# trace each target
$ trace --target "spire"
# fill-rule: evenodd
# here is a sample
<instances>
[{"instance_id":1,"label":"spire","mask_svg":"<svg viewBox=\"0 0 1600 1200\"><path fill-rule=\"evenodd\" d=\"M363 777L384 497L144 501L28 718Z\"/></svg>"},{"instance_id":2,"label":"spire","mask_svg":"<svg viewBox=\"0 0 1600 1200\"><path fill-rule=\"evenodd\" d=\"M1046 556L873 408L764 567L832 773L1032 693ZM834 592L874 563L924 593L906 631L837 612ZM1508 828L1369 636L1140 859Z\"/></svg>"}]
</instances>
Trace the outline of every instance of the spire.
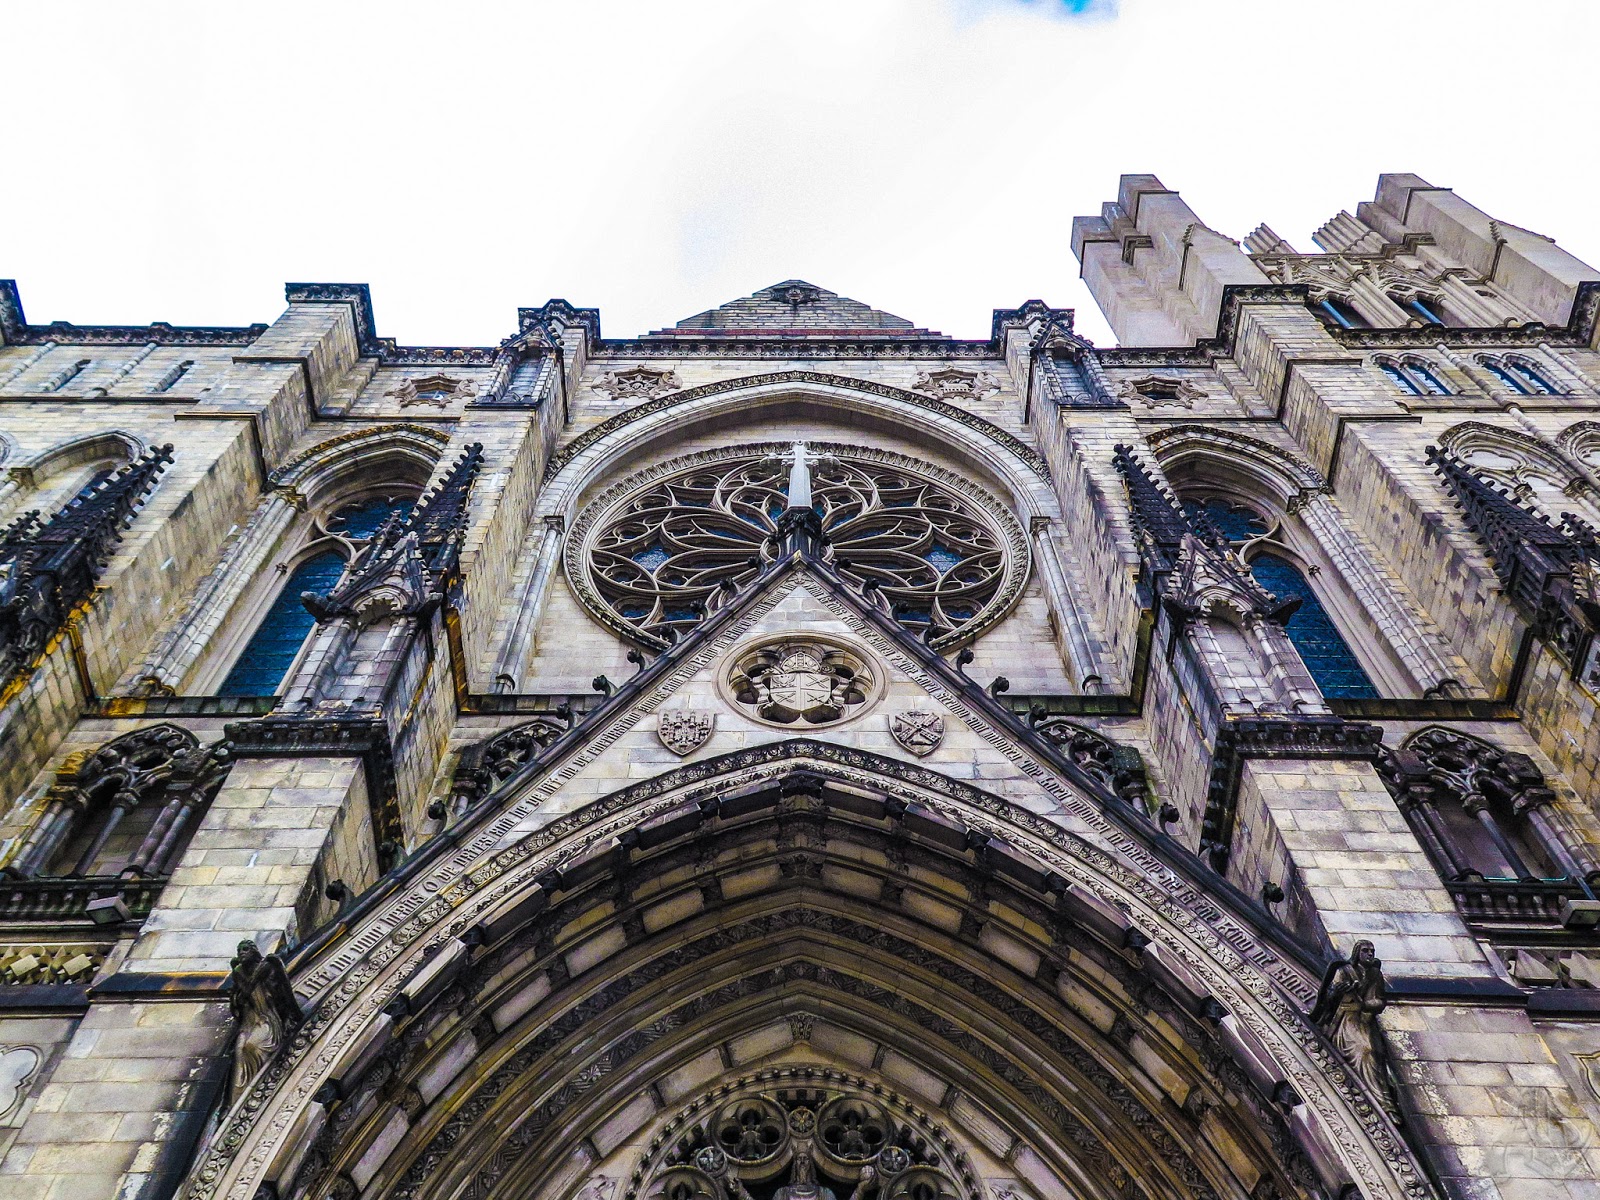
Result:
<instances>
[{"instance_id":1,"label":"spire","mask_svg":"<svg viewBox=\"0 0 1600 1200\"><path fill-rule=\"evenodd\" d=\"M1159 596L1169 607L1192 616L1206 610L1224 596L1233 607L1282 623L1299 607L1299 599L1281 600L1256 582L1221 532L1202 514L1190 515L1126 444L1114 447L1114 463L1125 480L1142 557Z\"/></svg>"},{"instance_id":2,"label":"spire","mask_svg":"<svg viewBox=\"0 0 1600 1200\"><path fill-rule=\"evenodd\" d=\"M30 664L65 623L69 614L90 597L96 580L108 557L174 453L169 444L153 449L104 480L91 485L44 522L35 511L24 514L0 535L0 566L5 576L0 582L0 675L13 678Z\"/></svg>"},{"instance_id":3,"label":"spire","mask_svg":"<svg viewBox=\"0 0 1600 1200\"><path fill-rule=\"evenodd\" d=\"M1477 473L1456 455L1429 445L1425 455L1463 511L1468 524L1488 548L1493 568L1511 599L1576 672L1581 667L1596 632L1600 632L1600 605L1580 595L1577 576L1592 580L1599 566L1590 534L1575 522L1573 531L1553 525L1541 514L1530 510Z\"/></svg>"},{"instance_id":4,"label":"spire","mask_svg":"<svg viewBox=\"0 0 1600 1200\"><path fill-rule=\"evenodd\" d=\"M417 502L405 517L394 515L384 522L347 568L335 587L326 594L305 593L301 600L319 621L348 615L363 624L387 615L421 615L432 610L442 600L445 583L457 566L471 488L483 458L481 442L468 445L446 476Z\"/></svg>"}]
</instances>

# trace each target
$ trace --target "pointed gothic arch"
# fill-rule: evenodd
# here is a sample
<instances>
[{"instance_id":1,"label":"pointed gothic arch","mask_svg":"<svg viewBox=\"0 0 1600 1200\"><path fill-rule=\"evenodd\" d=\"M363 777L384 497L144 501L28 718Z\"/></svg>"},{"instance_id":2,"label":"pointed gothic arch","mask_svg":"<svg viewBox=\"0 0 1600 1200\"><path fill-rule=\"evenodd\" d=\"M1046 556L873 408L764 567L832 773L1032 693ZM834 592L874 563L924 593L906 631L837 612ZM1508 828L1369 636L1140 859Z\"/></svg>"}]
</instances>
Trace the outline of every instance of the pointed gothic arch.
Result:
<instances>
[{"instance_id":1,"label":"pointed gothic arch","mask_svg":"<svg viewBox=\"0 0 1600 1200\"><path fill-rule=\"evenodd\" d=\"M1244 506L1262 522L1261 539L1241 538L1247 556L1263 559L1279 589L1304 598L1297 644L1302 654L1326 658L1329 694L1369 695L1368 680L1383 694L1392 696L1438 694L1458 688L1465 666L1446 657L1441 638L1405 592L1396 573L1380 560L1376 549L1359 534L1332 497L1324 476L1301 457L1263 440L1233 431L1186 424L1155 431L1147 440L1173 485L1186 500L1213 498Z\"/></svg>"},{"instance_id":2,"label":"pointed gothic arch","mask_svg":"<svg viewBox=\"0 0 1600 1200\"><path fill-rule=\"evenodd\" d=\"M1040 1198L1070 1189L1097 1200L1129 1193L1228 1197L1333 1195L1352 1181L1368 1196L1423 1197L1431 1192L1393 1130L1304 1017L1314 974L1228 919L1199 919L1164 885L994 794L869 753L802 739L775 743L666 772L507 842L514 812L485 813L407 882L291 963L312 1008L300 1036L235 1105L192 1177L187 1196L248 1195L266 1181L283 1197L375 1193L396 1197L574 1196L593 1173L628 1173L683 1106L763 1069L855 1074L870 1093L919 1107L958 1135L963 1153L1015 1177ZM471 857L472 867L445 884L437 868Z\"/></svg>"},{"instance_id":3,"label":"pointed gothic arch","mask_svg":"<svg viewBox=\"0 0 1600 1200\"><path fill-rule=\"evenodd\" d=\"M762 411L782 409L786 416L820 416L846 429L879 428L899 439L924 439L952 456L968 471L1008 497L1022 515L1060 516L1043 458L1022 440L986 420L939 399L869 381L809 371L786 371L721 381L715 384L672 392L633 407L579 434L550 457L539 513L570 517L581 499L614 475L622 465L655 453L669 454L671 445L705 431L737 424L748 428L759 423Z\"/></svg>"}]
</instances>

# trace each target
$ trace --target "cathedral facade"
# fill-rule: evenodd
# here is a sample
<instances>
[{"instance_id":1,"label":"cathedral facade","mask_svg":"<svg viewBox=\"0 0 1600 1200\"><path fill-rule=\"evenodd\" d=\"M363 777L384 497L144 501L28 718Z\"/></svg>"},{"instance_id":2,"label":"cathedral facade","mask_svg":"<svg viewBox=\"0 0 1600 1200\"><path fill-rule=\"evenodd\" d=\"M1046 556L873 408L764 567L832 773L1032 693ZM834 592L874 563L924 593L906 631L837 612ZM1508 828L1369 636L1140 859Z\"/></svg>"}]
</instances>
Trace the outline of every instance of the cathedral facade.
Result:
<instances>
[{"instance_id":1,"label":"cathedral facade","mask_svg":"<svg viewBox=\"0 0 1600 1200\"><path fill-rule=\"evenodd\" d=\"M1072 248L1121 345L1096 349L1043 301L995 311L988 339L957 340L795 279L636 338L603 336L599 313L557 300L526 310L498 347L409 347L378 335L365 285L293 284L275 322L235 328L30 325L11 283L0 298L0 1194L42 1200L1584 1200L1600 1196L1600 270L1414 175L1383 175L1374 199L1328 221L1305 254L1262 225L1241 244L1214 231L1154 176L1124 176L1115 200L1072 225Z\"/></svg>"}]
</instances>

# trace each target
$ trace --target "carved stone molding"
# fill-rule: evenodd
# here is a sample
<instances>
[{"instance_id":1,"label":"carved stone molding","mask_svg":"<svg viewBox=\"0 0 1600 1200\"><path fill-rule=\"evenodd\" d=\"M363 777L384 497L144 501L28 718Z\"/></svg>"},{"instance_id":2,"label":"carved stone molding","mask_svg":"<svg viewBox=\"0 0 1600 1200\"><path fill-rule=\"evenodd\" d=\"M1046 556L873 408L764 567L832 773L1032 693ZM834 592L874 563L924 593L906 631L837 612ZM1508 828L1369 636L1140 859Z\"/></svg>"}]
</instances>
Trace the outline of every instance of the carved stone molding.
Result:
<instances>
[{"instance_id":1,"label":"carved stone molding","mask_svg":"<svg viewBox=\"0 0 1600 1200\"><path fill-rule=\"evenodd\" d=\"M945 368L920 372L912 390L942 400L968 401L979 400L1001 389L999 380L989 372L957 368Z\"/></svg>"},{"instance_id":2,"label":"carved stone molding","mask_svg":"<svg viewBox=\"0 0 1600 1200\"><path fill-rule=\"evenodd\" d=\"M385 397L397 400L401 408L421 405L446 408L456 400L469 400L477 394L477 384L472 381L441 374L407 378L398 385L385 393Z\"/></svg>"},{"instance_id":3,"label":"carved stone molding","mask_svg":"<svg viewBox=\"0 0 1600 1200\"><path fill-rule=\"evenodd\" d=\"M548 470L552 476L591 445L622 428L655 413L704 398L749 389L789 383L842 388L922 407L963 425L999 445L1024 462L1042 478L1049 480L1048 465L1037 451L1006 431L947 402L876 382L812 371L790 370L761 375L732 378L655 397L586 430L551 454ZM784 357L793 355L792 343L784 342Z\"/></svg>"}]
</instances>

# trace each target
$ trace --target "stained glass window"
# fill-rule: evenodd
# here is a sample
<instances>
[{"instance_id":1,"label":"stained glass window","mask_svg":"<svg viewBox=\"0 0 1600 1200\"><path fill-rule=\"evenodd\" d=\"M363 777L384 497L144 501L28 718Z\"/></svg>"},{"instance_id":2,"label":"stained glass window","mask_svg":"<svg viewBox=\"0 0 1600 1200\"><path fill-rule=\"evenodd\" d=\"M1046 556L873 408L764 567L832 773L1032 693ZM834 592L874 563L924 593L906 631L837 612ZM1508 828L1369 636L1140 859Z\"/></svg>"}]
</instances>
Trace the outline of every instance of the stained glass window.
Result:
<instances>
[{"instance_id":1,"label":"stained glass window","mask_svg":"<svg viewBox=\"0 0 1600 1200\"><path fill-rule=\"evenodd\" d=\"M218 694L226 696L269 696L274 694L315 623L315 619L299 599L303 591L326 592L336 585L346 562L340 553L330 549L301 563L291 574L220 688Z\"/></svg>"},{"instance_id":2,"label":"stained glass window","mask_svg":"<svg viewBox=\"0 0 1600 1200\"><path fill-rule=\"evenodd\" d=\"M1280 557L1263 553L1253 557L1249 563L1252 574L1261 585L1281 599L1298 598L1302 603L1285 624L1285 629L1324 696L1335 698L1375 698L1379 694L1305 578L1295 566Z\"/></svg>"}]
</instances>

